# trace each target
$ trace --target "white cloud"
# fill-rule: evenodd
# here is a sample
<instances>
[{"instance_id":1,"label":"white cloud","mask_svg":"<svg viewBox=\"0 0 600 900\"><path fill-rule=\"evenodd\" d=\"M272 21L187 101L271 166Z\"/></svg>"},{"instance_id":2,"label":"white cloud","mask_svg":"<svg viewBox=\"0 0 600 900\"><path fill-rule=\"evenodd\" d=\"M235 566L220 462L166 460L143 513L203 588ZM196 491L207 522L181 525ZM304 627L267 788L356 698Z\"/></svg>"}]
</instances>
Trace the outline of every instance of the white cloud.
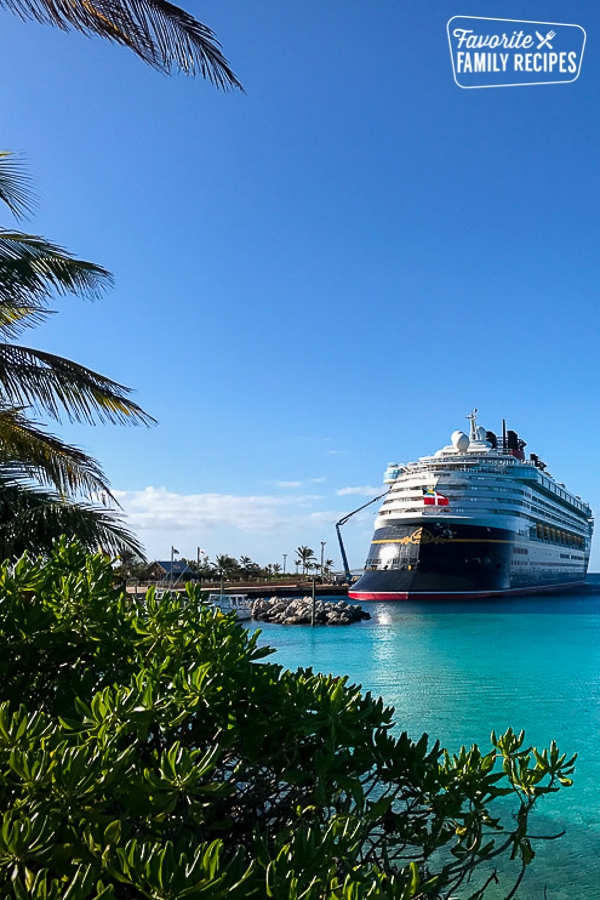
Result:
<instances>
[{"instance_id":1,"label":"white cloud","mask_svg":"<svg viewBox=\"0 0 600 900\"><path fill-rule=\"evenodd\" d=\"M166 489L149 486L142 491L130 492L115 491L115 496L124 508L132 522L139 528L150 528L160 525L180 530L190 527L204 528L224 525L242 530L268 530L280 524L281 517L279 509L289 503L286 499L268 495L240 496L211 493L190 495L177 494Z\"/></svg>"},{"instance_id":2,"label":"white cloud","mask_svg":"<svg viewBox=\"0 0 600 900\"><path fill-rule=\"evenodd\" d=\"M283 553L288 554L288 566L298 545L319 546L321 540L327 542L329 556L334 557L337 545L334 527L342 512L318 508L324 499L318 494L294 494L290 496L270 494L244 496L229 494L179 494L162 487L149 486L139 491L113 491L123 508L128 526L140 538L149 558L166 559L173 543L185 558L195 558L198 546L203 547L211 558L223 552L236 556L249 555L259 563L280 562Z\"/></svg>"},{"instance_id":3,"label":"white cloud","mask_svg":"<svg viewBox=\"0 0 600 900\"><path fill-rule=\"evenodd\" d=\"M353 487L347 487L340 489L335 493L339 496L354 495L367 496L375 496L381 493L381 487L365 486L355 486Z\"/></svg>"},{"instance_id":4,"label":"white cloud","mask_svg":"<svg viewBox=\"0 0 600 900\"><path fill-rule=\"evenodd\" d=\"M325 476L316 477L305 479L304 481L300 480L285 480L276 482L276 486L282 488L300 488L304 484L318 484L323 483L327 480Z\"/></svg>"}]
</instances>

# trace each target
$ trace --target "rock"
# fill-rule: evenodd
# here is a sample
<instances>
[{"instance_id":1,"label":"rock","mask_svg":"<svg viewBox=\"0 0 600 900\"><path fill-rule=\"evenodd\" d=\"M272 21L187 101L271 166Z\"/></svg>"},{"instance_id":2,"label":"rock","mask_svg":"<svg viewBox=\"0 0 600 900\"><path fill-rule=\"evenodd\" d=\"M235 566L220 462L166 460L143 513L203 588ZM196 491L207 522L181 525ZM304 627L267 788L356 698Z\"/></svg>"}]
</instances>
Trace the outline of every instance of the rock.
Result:
<instances>
[{"instance_id":1,"label":"rock","mask_svg":"<svg viewBox=\"0 0 600 900\"><path fill-rule=\"evenodd\" d=\"M257 599L252 606L252 618L259 621L281 624L311 624L313 602L311 596L298 599L273 598L269 599ZM317 599L315 603L315 624L344 625L370 618L370 614L362 610L360 606L341 600L334 603Z\"/></svg>"}]
</instances>

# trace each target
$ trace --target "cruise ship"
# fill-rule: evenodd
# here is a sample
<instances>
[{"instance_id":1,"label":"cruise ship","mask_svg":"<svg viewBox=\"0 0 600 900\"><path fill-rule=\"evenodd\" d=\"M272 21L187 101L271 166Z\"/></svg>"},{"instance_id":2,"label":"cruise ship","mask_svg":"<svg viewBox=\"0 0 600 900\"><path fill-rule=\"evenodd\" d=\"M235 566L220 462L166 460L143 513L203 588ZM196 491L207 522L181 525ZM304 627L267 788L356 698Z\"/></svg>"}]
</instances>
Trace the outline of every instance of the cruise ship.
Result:
<instances>
[{"instance_id":1,"label":"cruise ship","mask_svg":"<svg viewBox=\"0 0 600 900\"><path fill-rule=\"evenodd\" d=\"M476 409L469 416L469 433L454 431L449 445L408 465L389 464L383 481L390 486L379 509L368 558L361 578L349 589L349 597L360 600L451 599L481 598L568 589L582 584L587 572L594 521L589 505L548 474L547 466L534 452L526 459L524 441L503 423L501 436L478 425Z\"/></svg>"}]
</instances>

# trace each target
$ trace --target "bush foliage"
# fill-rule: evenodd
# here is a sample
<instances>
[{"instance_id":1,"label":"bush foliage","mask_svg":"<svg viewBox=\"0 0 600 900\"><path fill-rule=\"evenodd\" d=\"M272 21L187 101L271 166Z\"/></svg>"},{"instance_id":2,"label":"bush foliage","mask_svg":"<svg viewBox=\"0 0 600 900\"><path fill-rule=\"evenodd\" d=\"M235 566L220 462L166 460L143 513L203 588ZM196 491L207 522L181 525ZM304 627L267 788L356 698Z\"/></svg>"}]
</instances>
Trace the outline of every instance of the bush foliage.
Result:
<instances>
[{"instance_id":1,"label":"bush foliage","mask_svg":"<svg viewBox=\"0 0 600 900\"><path fill-rule=\"evenodd\" d=\"M475 746L452 756L427 741L393 733L393 710L342 678L316 675L309 669L292 673L265 659L271 652L234 621L203 606L190 586L186 598L165 595L159 603L151 589L141 605L114 588L110 561L63 540L47 561L24 558L0 571L0 897L79 900L106 898L283 898L289 900L450 897L482 897L496 858L513 856L517 879L533 857L528 818L539 797L570 783L573 764L553 746L541 752L523 747L523 736L510 732L492 740L492 750L485 755ZM493 811L507 802L515 817Z\"/></svg>"}]
</instances>

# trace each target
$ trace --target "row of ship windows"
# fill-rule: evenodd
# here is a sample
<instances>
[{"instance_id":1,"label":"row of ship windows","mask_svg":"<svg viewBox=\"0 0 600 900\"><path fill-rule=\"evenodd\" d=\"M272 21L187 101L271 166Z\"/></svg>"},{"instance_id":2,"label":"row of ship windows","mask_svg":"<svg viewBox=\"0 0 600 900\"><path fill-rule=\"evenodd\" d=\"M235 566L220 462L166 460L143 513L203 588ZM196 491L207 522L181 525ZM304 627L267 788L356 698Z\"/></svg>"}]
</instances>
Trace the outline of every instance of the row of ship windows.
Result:
<instances>
[{"instance_id":1,"label":"row of ship windows","mask_svg":"<svg viewBox=\"0 0 600 900\"><path fill-rule=\"evenodd\" d=\"M575 507L582 512L586 512L585 504L579 499L557 486L545 477L540 483L542 487L555 497L567 502ZM448 468L444 467L429 467L426 471L426 475L436 474L445 475ZM490 475L494 474L494 470L491 470L489 475L471 475L469 481L477 480L490 482ZM518 489L502 487L493 485L494 492L505 491L523 494L526 492ZM406 490L420 490L422 486L417 486L409 485ZM457 467L459 471L471 471L466 467ZM503 475L495 479L499 481L503 479ZM478 490L478 486L474 485L471 488Z\"/></svg>"},{"instance_id":2,"label":"row of ship windows","mask_svg":"<svg viewBox=\"0 0 600 900\"><path fill-rule=\"evenodd\" d=\"M585 546L585 540L582 536L575 534L540 523L537 523L531 527L530 534L531 539L557 544L565 545L571 547L579 547L583 549Z\"/></svg>"},{"instance_id":3,"label":"row of ship windows","mask_svg":"<svg viewBox=\"0 0 600 900\"><path fill-rule=\"evenodd\" d=\"M513 559L510 564L512 569L515 566L535 566L535 563L527 559ZM579 566L582 564L575 561L575 556L571 557L572 562L568 563L544 563L544 566L562 566L566 567L568 565L579 568ZM569 559L568 555L565 559ZM562 553L561 556L562 559Z\"/></svg>"},{"instance_id":4,"label":"row of ship windows","mask_svg":"<svg viewBox=\"0 0 600 900\"><path fill-rule=\"evenodd\" d=\"M516 464L504 461L494 466L481 466L479 470L484 474L478 475L473 473L473 466L453 465L449 459L446 464L434 465L427 465L424 469L424 474L435 473L444 474L449 467L456 471L470 472L470 479L489 480L490 476L504 478L507 470L507 466L513 466ZM547 477L543 476L539 482L544 488L554 494L570 501L579 507L583 508L584 504L579 499ZM513 472L509 472L510 477L514 477Z\"/></svg>"},{"instance_id":5,"label":"row of ship windows","mask_svg":"<svg viewBox=\"0 0 600 900\"><path fill-rule=\"evenodd\" d=\"M414 495L421 496L423 491L431 489L431 485L417 485L413 486L405 486L397 488L392 488L390 492L391 499L405 499L400 495L405 495L407 499L415 499ZM531 496L531 492L515 488L510 488L490 485L484 486L469 486L469 490L478 491L491 491L490 496L495 497L499 493L505 493L513 495L517 497L526 496ZM448 489L452 490L455 485L448 485ZM438 485L443 492L444 485ZM386 500L385 504L391 500Z\"/></svg>"},{"instance_id":6,"label":"row of ship windows","mask_svg":"<svg viewBox=\"0 0 600 900\"><path fill-rule=\"evenodd\" d=\"M532 505L531 508L532 513L550 519L559 526L569 525L572 528L580 528L582 524L581 521L574 517L567 514L561 514L557 515L554 511L545 506L540 506Z\"/></svg>"},{"instance_id":7,"label":"row of ship windows","mask_svg":"<svg viewBox=\"0 0 600 900\"><path fill-rule=\"evenodd\" d=\"M529 490L523 490L514 488L498 487L490 485L483 487L472 486L469 490L485 492L489 492L488 498L479 496L472 498L473 500L488 499L500 499L496 496L501 493L510 495L516 499L523 497L527 497L528 501L542 503L550 508L564 509L564 507L556 502L553 498L549 498L550 502L539 497ZM389 498L384 501L384 505L396 501L402 502L421 498L424 491L432 489L430 486L419 485L411 487L405 487L398 489L391 489ZM455 486L450 485L446 486L437 484L442 492L450 490L451 493Z\"/></svg>"},{"instance_id":8,"label":"row of ship windows","mask_svg":"<svg viewBox=\"0 0 600 900\"><path fill-rule=\"evenodd\" d=\"M381 509L379 515L388 516L400 513L404 514L411 513L430 515L448 515L459 514L472 515L474 509L460 506L456 506L452 504L448 506L436 506L424 507L420 504L415 506L405 506L401 509ZM570 516L558 516L548 509L541 507L531 507L532 514L542 515L558 525L568 525L573 528L580 528L583 524ZM502 509L481 507L481 512L487 515L506 515L514 511L509 508ZM514 513L520 513L523 509L515 509Z\"/></svg>"},{"instance_id":9,"label":"row of ship windows","mask_svg":"<svg viewBox=\"0 0 600 900\"><path fill-rule=\"evenodd\" d=\"M460 502L482 502L487 500L506 504L511 502L510 498L497 497L496 492L508 493L516 499L526 496L528 501L521 505L541 511L551 513L557 512L562 516L572 517L569 513L562 507L533 496L530 491L504 488L494 488L494 493L487 496L462 497ZM387 506L397 503L404 504L421 500L424 487L391 492L396 495L384 500L382 506ZM448 499L452 499L451 494Z\"/></svg>"},{"instance_id":10,"label":"row of ship windows","mask_svg":"<svg viewBox=\"0 0 600 900\"><path fill-rule=\"evenodd\" d=\"M365 564L365 570L375 571L376 570L390 570L413 571L419 568L419 560L415 560L411 563L407 563L400 558L396 558L386 561L385 565L382 565L382 561L378 558L368 558ZM464 564L471 566L492 566L492 561L490 557L486 556L482 557L470 557L463 560ZM517 566L535 566L535 563L531 561L511 560L511 568ZM551 562L545 561L543 564L544 568L555 567L565 567L565 562ZM496 569L506 568L506 563L500 562L495 564ZM580 567L581 563L572 562L572 565ZM577 560L574 556L570 560Z\"/></svg>"},{"instance_id":11,"label":"row of ship windows","mask_svg":"<svg viewBox=\"0 0 600 900\"><path fill-rule=\"evenodd\" d=\"M385 560L385 565L380 558L367 558L364 569L373 571L378 569L387 570L395 570L408 571L415 570L420 567L420 559L415 559L407 563L406 559L402 557L396 557L391 559ZM492 565L492 559L488 556L476 557L464 558L463 562L468 565L472 565L479 566L483 564L488 566ZM495 568L499 569L506 568L506 562L495 563Z\"/></svg>"},{"instance_id":12,"label":"row of ship windows","mask_svg":"<svg viewBox=\"0 0 600 900\"><path fill-rule=\"evenodd\" d=\"M582 555L560 553L560 559L573 561L575 563L581 562L583 559ZM535 561L531 560L527 560L511 559L511 566L521 566L536 565ZM546 563L544 560L544 565L556 565L556 563Z\"/></svg>"},{"instance_id":13,"label":"row of ship windows","mask_svg":"<svg viewBox=\"0 0 600 900\"><path fill-rule=\"evenodd\" d=\"M538 501L533 503L521 503L516 511L520 511L523 507L552 520L558 525L568 524L572 527L580 527L582 522L562 509L558 509L550 504ZM383 509L387 505L393 505L396 509L399 501L402 505L401 512L405 513L412 512L421 512L423 508L420 502L417 506L404 505L414 501L414 498L395 498L384 502L380 511L382 515L393 513L394 509ZM505 498L463 497L460 502L479 503L488 499L496 504L510 505L512 500ZM443 508L446 513L457 512L466 512L470 514L471 510L453 505L452 498L448 497L451 504L447 507L435 507L436 511ZM499 509L486 509L485 511L494 514L503 514Z\"/></svg>"},{"instance_id":14,"label":"row of ship windows","mask_svg":"<svg viewBox=\"0 0 600 900\"><path fill-rule=\"evenodd\" d=\"M555 485L547 479L542 479L541 483L543 487L555 496L571 503L579 509L584 510L584 505L570 494Z\"/></svg>"}]
</instances>

